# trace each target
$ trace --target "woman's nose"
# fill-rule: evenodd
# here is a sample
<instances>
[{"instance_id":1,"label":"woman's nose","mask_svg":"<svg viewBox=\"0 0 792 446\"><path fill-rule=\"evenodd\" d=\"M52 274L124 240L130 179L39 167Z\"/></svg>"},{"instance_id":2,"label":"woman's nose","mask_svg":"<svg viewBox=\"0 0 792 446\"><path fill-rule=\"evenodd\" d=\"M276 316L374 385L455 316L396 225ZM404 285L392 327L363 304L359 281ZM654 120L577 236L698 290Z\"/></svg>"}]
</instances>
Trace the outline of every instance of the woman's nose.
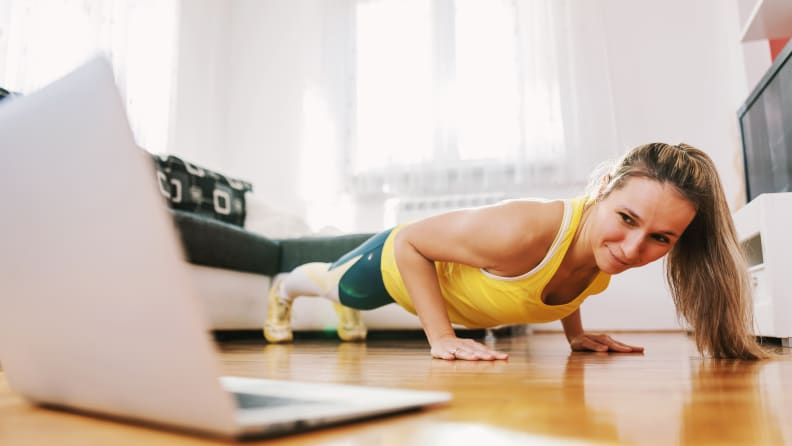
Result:
<instances>
[{"instance_id":1,"label":"woman's nose","mask_svg":"<svg viewBox=\"0 0 792 446\"><path fill-rule=\"evenodd\" d=\"M631 231L625 238L622 244L622 250L626 260L631 263L638 260L640 257L641 247L643 240L643 236L636 231Z\"/></svg>"}]
</instances>

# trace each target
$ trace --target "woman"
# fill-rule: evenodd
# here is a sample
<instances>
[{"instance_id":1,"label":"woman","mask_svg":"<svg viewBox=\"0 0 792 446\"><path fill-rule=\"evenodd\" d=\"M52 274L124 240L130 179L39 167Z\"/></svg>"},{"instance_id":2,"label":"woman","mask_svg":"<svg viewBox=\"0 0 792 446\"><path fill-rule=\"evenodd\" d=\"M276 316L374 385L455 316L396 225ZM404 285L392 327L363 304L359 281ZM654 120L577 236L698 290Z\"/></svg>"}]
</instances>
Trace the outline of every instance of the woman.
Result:
<instances>
[{"instance_id":1,"label":"woman","mask_svg":"<svg viewBox=\"0 0 792 446\"><path fill-rule=\"evenodd\" d=\"M631 150L582 198L560 201L516 200L485 207L455 211L397 227L375 236L331 265L316 262L300 266L272 289L264 335L272 342L291 340L290 306L296 296L324 296L344 305L337 305L341 319L339 334L343 340L365 339L365 329L356 310L370 309L394 302L418 316L429 341L433 358L480 360L506 359L506 355L475 341L455 337L451 323L480 328L513 323L534 323L561 320L572 350L639 352L644 348L621 343L607 336L587 333L582 328L579 306L588 296L602 292L608 285L610 276L654 261L666 255L666 273L678 314L692 326L698 350L713 357L755 359L767 356L750 333L752 325L752 305L747 270L715 166L704 152L688 145L652 143Z\"/></svg>"}]
</instances>

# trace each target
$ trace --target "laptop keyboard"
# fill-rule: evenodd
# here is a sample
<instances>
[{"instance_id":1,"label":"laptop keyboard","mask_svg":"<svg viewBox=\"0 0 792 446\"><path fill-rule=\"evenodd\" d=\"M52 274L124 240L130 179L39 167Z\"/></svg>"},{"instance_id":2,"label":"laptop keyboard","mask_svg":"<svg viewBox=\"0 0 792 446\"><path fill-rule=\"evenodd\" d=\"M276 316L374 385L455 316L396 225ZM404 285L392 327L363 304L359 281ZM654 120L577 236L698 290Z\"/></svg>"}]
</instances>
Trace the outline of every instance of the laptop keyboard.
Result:
<instances>
[{"instance_id":1,"label":"laptop keyboard","mask_svg":"<svg viewBox=\"0 0 792 446\"><path fill-rule=\"evenodd\" d=\"M304 400L299 399L270 396L265 395L233 392L238 407L242 409L268 408L318 403L318 401Z\"/></svg>"}]
</instances>

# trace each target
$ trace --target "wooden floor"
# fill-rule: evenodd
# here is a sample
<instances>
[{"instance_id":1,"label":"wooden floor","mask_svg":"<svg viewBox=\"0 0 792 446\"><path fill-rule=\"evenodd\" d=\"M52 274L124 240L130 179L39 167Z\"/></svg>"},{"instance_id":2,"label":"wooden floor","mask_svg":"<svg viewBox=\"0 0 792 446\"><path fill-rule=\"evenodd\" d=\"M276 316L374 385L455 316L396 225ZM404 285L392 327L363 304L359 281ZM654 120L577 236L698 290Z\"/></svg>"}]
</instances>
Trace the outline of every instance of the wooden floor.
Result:
<instances>
[{"instance_id":1,"label":"wooden floor","mask_svg":"<svg viewBox=\"0 0 792 446\"><path fill-rule=\"evenodd\" d=\"M265 444L377 445L514 444L620 443L629 444L792 444L792 356L786 351L779 360L758 363L701 359L687 335L675 333L622 333L617 339L646 347L645 354L570 353L562 334L549 333L497 339L496 346L512 354L508 362L449 362L431 359L424 340L371 340L365 343L342 343L332 340L299 340L291 345L270 345L255 339L220 342L223 373L230 375L449 391L455 396L452 403L419 411L267 440ZM159 445L214 444L211 440L32 407L11 393L0 371L0 445L59 444L138 444Z\"/></svg>"}]
</instances>

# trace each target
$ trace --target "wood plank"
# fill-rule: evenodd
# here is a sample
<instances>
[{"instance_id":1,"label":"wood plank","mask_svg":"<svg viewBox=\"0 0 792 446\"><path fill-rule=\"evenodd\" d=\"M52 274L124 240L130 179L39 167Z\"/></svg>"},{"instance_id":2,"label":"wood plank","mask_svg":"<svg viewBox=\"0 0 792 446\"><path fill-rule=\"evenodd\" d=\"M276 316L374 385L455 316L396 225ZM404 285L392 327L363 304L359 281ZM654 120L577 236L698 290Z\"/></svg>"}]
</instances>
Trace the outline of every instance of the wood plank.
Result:
<instances>
[{"instance_id":1,"label":"wood plank","mask_svg":"<svg viewBox=\"0 0 792 446\"><path fill-rule=\"evenodd\" d=\"M430 359L426 343L420 340L379 340L362 343L343 343L331 340L299 340L293 345L270 345L258 340L228 341L219 345L223 374L242 376L450 391L455 399L448 405L264 441L268 444L449 444L453 442L504 444L525 444L533 440L562 444L578 442L648 444L792 444L792 424L785 419L792 409L792 394L785 380L792 376L792 359L787 351L780 360L758 362L702 360L687 335L679 333L621 333L617 339L646 347L645 354L571 353L561 334L545 333L497 340L497 347L511 353L508 362L450 362ZM34 407L9 391L4 375L0 374L0 444L71 444L169 445L224 444L213 440Z\"/></svg>"}]
</instances>

